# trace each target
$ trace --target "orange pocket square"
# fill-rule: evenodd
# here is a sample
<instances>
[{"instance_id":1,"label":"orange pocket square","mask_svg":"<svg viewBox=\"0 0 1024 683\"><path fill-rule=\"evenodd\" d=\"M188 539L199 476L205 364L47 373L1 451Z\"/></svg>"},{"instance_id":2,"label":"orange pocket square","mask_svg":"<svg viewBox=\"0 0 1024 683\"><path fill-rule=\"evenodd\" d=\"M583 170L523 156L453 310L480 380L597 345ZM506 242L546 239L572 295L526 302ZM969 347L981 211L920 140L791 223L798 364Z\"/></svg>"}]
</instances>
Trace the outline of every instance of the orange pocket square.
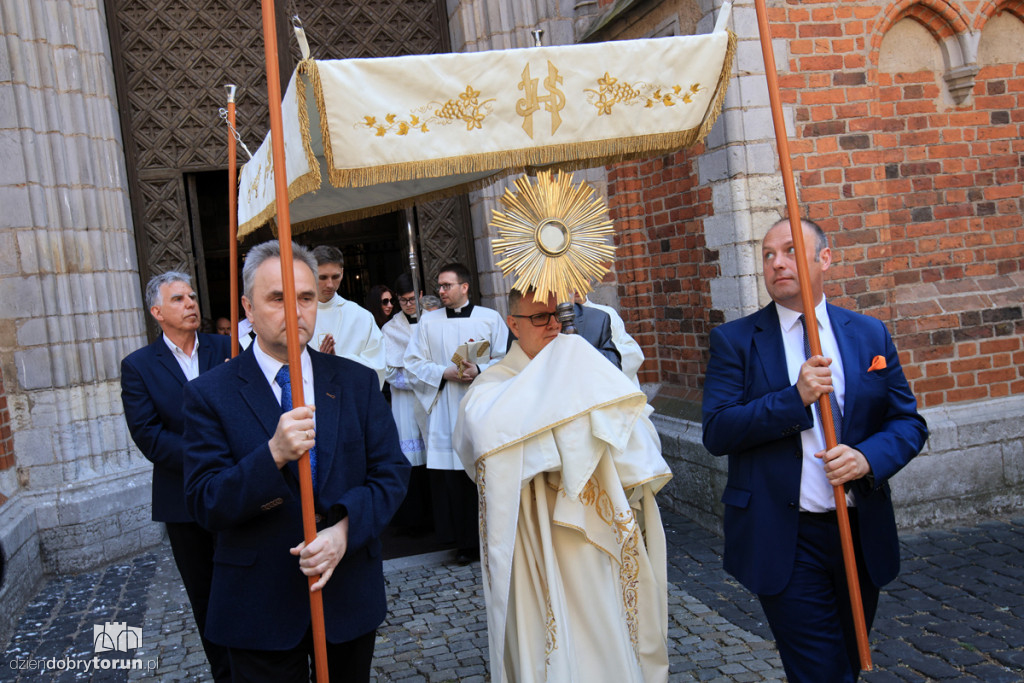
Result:
<instances>
[{"instance_id":1,"label":"orange pocket square","mask_svg":"<svg viewBox=\"0 0 1024 683\"><path fill-rule=\"evenodd\" d=\"M885 369L887 365L885 357L881 355L876 355L873 359L867 371L870 372Z\"/></svg>"}]
</instances>

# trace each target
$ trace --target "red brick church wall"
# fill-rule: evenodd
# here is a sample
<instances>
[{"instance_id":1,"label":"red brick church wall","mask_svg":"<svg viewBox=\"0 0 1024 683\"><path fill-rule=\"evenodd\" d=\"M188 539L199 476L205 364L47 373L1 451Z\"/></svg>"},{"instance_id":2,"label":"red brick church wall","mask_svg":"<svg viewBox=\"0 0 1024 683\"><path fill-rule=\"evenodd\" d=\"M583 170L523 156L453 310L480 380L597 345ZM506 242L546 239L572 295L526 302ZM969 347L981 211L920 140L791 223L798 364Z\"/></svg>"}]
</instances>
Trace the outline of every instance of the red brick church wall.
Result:
<instances>
[{"instance_id":1,"label":"red brick church wall","mask_svg":"<svg viewBox=\"0 0 1024 683\"><path fill-rule=\"evenodd\" d=\"M0 470L5 470L14 466L14 459L13 438L11 427L10 413L3 381L2 369L0 371ZM0 493L0 505L6 502L7 498L3 493Z\"/></svg>"},{"instance_id":2,"label":"red brick church wall","mask_svg":"<svg viewBox=\"0 0 1024 683\"><path fill-rule=\"evenodd\" d=\"M699 146L690 151L636 163L622 164L609 168L608 179L609 206L616 228L615 238L617 249L616 272L621 312L629 330L644 349L647 359L640 374L640 382L663 382L673 387L685 397L698 399L704 369L708 334L712 323L723 322L720 312L710 311L709 281L718 275L717 253L705 249L703 218L712 213L711 188L697 185L696 157L703 147Z\"/></svg>"},{"instance_id":3,"label":"red brick church wall","mask_svg":"<svg viewBox=\"0 0 1024 683\"><path fill-rule=\"evenodd\" d=\"M978 32L996 11L1009 11L1024 20L1024 2L981 3L901 2L893 3L788 3L768 9L774 37L789 40L790 64L780 75L783 100L795 113L796 132L790 141L801 209L831 234L836 264L827 278L826 293L833 302L883 319L892 331L913 388L923 407L1024 393L1024 84L1024 63L981 66L969 98L954 107L942 103L939 75L928 72L884 74L877 69L883 33L904 16L918 21L939 40L971 26ZM640 380L662 382L689 396L699 397L710 327L724 319L711 305L708 280L718 275L717 253L704 247L702 219L713 212L710 187L698 185L694 159L700 148L670 157L609 167L609 196L617 231L616 274L623 316L650 358Z\"/></svg>"}]
</instances>

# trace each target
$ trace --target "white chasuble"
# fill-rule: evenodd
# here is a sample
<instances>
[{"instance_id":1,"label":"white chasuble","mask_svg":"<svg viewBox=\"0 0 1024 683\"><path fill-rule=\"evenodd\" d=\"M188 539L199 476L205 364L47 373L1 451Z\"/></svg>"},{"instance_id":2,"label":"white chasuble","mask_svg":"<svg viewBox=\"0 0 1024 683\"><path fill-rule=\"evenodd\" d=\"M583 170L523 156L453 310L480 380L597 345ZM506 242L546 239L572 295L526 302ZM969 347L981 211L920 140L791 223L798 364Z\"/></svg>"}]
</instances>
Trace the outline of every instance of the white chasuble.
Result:
<instances>
[{"instance_id":1,"label":"white chasuble","mask_svg":"<svg viewBox=\"0 0 1024 683\"><path fill-rule=\"evenodd\" d=\"M561 334L531 361L515 342L507 356L475 381L465 399L453 439L465 467L478 484L482 570L488 613L491 681L660 682L668 680L666 554L664 532L654 494L671 478L644 394L582 338Z\"/></svg>"},{"instance_id":2,"label":"white chasuble","mask_svg":"<svg viewBox=\"0 0 1024 683\"><path fill-rule=\"evenodd\" d=\"M426 465L426 456L423 434L426 430L426 414L419 405L412 387L415 378L404 367L404 355L416 326L400 311L382 327L387 361L385 378L391 387L391 408L398 431L401 448L412 466Z\"/></svg>"},{"instance_id":3,"label":"white chasuble","mask_svg":"<svg viewBox=\"0 0 1024 683\"><path fill-rule=\"evenodd\" d=\"M318 302L316 325L311 343L318 351L325 336L330 333L334 339L334 355L347 358L362 364L376 371L379 378L380 386L383 387L386 361L383 336L371 313L357 304L347 300L336 294L326 303Z\"/></svg>"},{"instance_id":4,"label":"white chasuble","mask_svg":"<svg viewBox=\"0 0 1024 683\"><path fill-rule=\"evenodd\" d=\"M412 388L427 417L426 447L428 469L461 470L462 465L452 447L452 433L458 414L459 404L470 386L459 382L442 382L443 373L452 363L451 358L460 345L470 341L488 340L490 347L490 361L479 364L481 372L504 356L508 338L508 329L500 314L491 309L473 305L469 317L449 317L445 308L424 313L417 325L403 360L406 369L416 380Z\"/></svg>"}]
</instances>

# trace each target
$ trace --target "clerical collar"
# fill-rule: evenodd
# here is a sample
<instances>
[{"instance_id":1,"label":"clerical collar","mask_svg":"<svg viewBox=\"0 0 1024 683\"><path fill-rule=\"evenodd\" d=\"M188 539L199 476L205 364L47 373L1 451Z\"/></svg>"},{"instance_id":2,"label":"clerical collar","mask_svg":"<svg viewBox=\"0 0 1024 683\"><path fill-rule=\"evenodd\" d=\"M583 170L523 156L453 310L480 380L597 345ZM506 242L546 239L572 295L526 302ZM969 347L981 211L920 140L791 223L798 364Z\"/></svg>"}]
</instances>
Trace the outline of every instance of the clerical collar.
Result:
<instances>
[{"instance_id":1,"label":"clerical collar","mask_svg":"<svg viewBox=\"0 0 1024 683\"><path fill-rule=\"evenodd\" d=\"M418 320L417 316L411 316L403 311L402 313L410 324L417 324Z\"/></svg>"},{"instance_id":2,"label":"clerical collar","mask_svg":"<svg viewBox=\"0 0 1024 683\"><path fill-rule=\"evenodd\" d=\"M470 318L473 307L472 303L467 302L464 306L458 309L446 308L446 314L447 318Z\"/></svg>"}]
</instances>

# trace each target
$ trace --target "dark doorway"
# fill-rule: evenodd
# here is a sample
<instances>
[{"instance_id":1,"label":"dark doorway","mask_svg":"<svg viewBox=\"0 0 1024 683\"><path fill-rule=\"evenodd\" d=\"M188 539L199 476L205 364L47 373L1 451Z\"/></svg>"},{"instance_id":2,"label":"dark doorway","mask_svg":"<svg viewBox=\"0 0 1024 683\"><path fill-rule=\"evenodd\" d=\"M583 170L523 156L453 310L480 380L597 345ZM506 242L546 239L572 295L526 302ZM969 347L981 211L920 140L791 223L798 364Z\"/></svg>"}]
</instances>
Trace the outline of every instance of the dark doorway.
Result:
<instances>
[{"instance_id":1,"label":"dark doorway","mask_svg":"<svg viewBox=\"0 0 1024 683\"><path fill-rule=\"evenodd\" d=\"M219 317L230 317L230 270L228 194L228 174L226 170L211 171L185 174L186 199L191 227L196 268L195 289L199 295L204 324L213 322Z\"/></svg>"},{"instance_id":2,"label":"dark doorway","mask_svg":"<svg viewBox=\"0 0 1024 683\"><path fill-rule=\"evenodd\" d=\"M400 273L407 269L407 244L404 212L394 212L385 215L348 222L294 235L294 241L310 248L323 244L335 246L342 250L345 260L344 274L339 294L350 301L365 305L365 296L371 287L378 284L391 285ZM228 315L230 308L230 282L227 171L218 170L186 174L186 189L196 264L196 288L199 293L204 317L211 319ZM275 237L269 227L263 227L247 238L239 249L239 273L246 248Z\"/></svg>"}]
</instances>

